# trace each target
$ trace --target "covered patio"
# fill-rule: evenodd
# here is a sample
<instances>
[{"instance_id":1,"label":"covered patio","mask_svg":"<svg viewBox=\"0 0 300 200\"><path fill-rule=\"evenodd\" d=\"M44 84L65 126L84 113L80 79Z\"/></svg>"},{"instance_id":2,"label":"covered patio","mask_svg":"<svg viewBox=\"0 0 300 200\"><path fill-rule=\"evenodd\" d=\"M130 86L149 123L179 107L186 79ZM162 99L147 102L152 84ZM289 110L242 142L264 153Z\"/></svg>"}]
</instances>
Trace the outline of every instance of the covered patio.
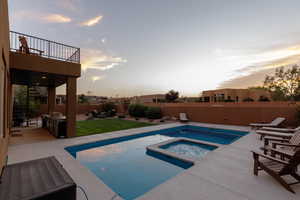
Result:
<instances>
[{"instance_id":1,"label":"covered patio","mask_svg":"<svg viewBox=\"0 0 300 200\"><path fill-rule=\"evenodd\" d=\"M72 137L76 136L76 111L77 97L76 93L77 89L77 78L80 77L81 72L80 57L80 49L75 47L24 34L11 31L10 34L10 73L11 85L19 85L26 86L27 90L25 109L21 110L26 113L29 109L30 88L35 87L42 87L47 89L47 102L48 108L46 113L41 113L48 122L41 123L43 128L45 128L52 134L57 136L57 130L60 123L63 130L64 128L63 135L67 137ZM56 95L56 88L63 85L66 85L66 105L65 112L59 115L55 113ZM41 54L29 53L20 50L22 44L20 42L18 38L25 38L31 50L32 49L38 50ZM36 126L40 131L33 131L35 133L40 132L42 136L45 131L40 129L41 126ZM26 129L20 131L28 134L28 129L32 132L33 127ZM28 123L29 117L27 113L25 117L27 121L27 127L29 127L31 123Z\"/></svg>"}]
</instances>

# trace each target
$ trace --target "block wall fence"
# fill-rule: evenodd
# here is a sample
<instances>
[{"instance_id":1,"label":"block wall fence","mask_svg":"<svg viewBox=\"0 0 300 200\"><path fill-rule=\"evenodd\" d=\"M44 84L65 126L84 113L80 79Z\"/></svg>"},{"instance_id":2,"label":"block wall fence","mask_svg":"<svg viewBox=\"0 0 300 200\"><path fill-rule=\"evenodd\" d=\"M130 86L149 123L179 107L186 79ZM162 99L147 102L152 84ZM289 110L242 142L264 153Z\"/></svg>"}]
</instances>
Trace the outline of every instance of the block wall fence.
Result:
<instances>
[{"instance_id":1,"label":"block wall fence","mask_svg":"<svg viewBox=\"0 0 300 200\"><path fill-rule=\"evenodd\" d=\"M151 106L161 107L164 116L178 117L181 112L187 113L188 116L191 121L207 123L221 124L240 125L247 125L254 122L269 122L277 117L284 117L287 119L282 126L295 126L300 125L299 121L296 116L297 112L297 107L300 107L300 103L290 102L249 102L233 103L230 102L226 103L160 103L162 104L148 103L144 105ZM77 114L84 114L95 109L101 110L101 105L77 104ZM56 105L55 111L65 113L65 105ZM47 113L48 106L46 104L42 104L40 109L40 113ZM127 112L123 105L117 105L117 112L122 113Z\"/></svg>"},{"instance_id":2,"label":"block wall fence","mask_svg":"<svg viewBox=\"0 0 300 200\"><path fill-rule=\"evenodd\" d=\"M99 105L80 104L77 104L77 114L85 114L96 109L97 110L101 110L102 106L101 104ZM65 105L63 104L59 104L61 105L55 105L55 107L54 111L56 112L60 112L65 114ZM48 104L42 104L40 107L39 114L44 114L48 112ZM125 112L125 110L123 106L121 105L117 105L117 112L121 113Z\"/></svg>"},{"instance_id":3,"label":"block wall fence","mask_svg":"<svg viewBox=\"0 0 300 200\"><path fill-rule=\"evenodd\" d=\"M297 108L300 104L300 103L290 102L244 102L240 103L178 103L150 104L146 105L153 106L157 106L161 107L164 116L173 116L178 117L181 112L187 113L188 116L191 121L207 123L221 124L240 125L247 125L254 122L269 122L277 117L284 117L288 120L282 125L287 126L295 126L299 124L296 116L297 112Z\"/></svg>"}]
</instances>

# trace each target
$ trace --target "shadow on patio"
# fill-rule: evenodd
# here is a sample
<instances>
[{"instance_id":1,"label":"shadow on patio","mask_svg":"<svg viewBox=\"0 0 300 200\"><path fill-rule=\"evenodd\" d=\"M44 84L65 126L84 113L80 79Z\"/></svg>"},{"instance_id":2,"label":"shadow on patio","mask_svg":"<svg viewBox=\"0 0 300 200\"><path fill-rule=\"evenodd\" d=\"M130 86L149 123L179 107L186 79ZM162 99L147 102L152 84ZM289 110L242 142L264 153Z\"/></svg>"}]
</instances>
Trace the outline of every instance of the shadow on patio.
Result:
<instances>
[{"instance_id":1,"label":"shadow on patio","mask_svg":"<svg viewBox=\"0 0 300 200\"><path fill-rule=\"evenodd\" d=\"M47 131L49 130L47 130L43 128L34 128L30 127L28 128L14 128L13 131L15 136L10 137L9 144L10 145L14 145L27 144L41 142L53 140L57 139Z\"/></svg>"}]
</instances>

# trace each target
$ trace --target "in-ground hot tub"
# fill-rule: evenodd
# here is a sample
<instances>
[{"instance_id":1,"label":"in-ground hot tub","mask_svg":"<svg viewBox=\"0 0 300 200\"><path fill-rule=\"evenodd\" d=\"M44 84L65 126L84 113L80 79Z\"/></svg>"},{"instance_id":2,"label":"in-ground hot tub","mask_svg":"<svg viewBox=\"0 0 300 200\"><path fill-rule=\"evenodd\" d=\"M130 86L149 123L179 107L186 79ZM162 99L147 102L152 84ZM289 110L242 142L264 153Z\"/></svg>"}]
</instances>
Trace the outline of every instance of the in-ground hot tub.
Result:
<instances>
[{"instance_id":1,"label":"in-ground hot tub","mask_svg":"<svg viewBox=\"0 0 300 200\"><path fill-rule=\"evenodd\" d=\"M221 145L213 143L202 141L186 138L174 138L176 139L171 139L157 144L151 145L147 147L148 154L155 156L160 154L166 157L170 157L179 161L183 162L187 162L193 165L195 161L200 159L204 157L208 152L212 151L221 146Z\"/></svg>"}]
</instances>

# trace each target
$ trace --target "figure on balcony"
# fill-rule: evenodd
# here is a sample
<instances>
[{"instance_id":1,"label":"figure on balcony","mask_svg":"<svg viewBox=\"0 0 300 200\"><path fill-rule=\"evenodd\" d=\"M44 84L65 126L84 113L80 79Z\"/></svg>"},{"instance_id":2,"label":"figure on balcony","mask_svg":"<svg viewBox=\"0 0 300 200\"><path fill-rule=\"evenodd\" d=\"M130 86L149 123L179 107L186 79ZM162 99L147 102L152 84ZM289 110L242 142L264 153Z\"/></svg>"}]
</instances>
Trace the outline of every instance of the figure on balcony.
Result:
<instances>
[{"instance_id":1,"label":"figure on balcony","mask_svg":"<svg viewBox=\"0 0 300 200\"><path fill-rule=\"evenodd\" d=\"M40 55L41 56L44 51L38 49L32 48L29 47L27 42L26 37L22 36L19 36L19 40L20 44L21 44L19 48L19 52L25 53L26 54ZM38 53L38 54L37 53L33 53L29 51L32 50L39 52Z\"/></svg>"}]
</instances>

